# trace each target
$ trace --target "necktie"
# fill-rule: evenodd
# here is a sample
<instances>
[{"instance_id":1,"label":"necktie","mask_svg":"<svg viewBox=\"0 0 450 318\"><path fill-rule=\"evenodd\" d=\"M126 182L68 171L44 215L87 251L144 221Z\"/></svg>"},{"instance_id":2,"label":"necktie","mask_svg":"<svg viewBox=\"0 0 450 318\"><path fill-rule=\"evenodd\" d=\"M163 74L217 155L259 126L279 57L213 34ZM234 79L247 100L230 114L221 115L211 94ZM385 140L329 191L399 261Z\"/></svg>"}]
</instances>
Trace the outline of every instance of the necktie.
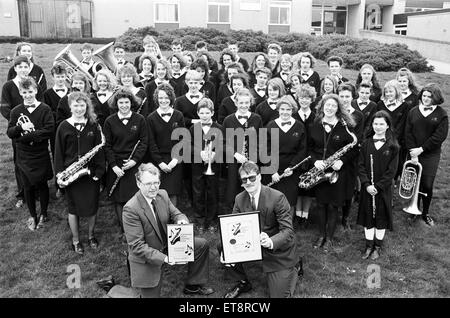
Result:
<instances>
[{"instance_id":1,"label":"necktie","mask_svg":"<svg viewBox=\"0 0 450 318\"><path fill-rule=\"evenodd\" d=\"M158 227L160 231L161 235L162 236L164 237L166 233L166 231L162 224L156 210L155 204L153 199L151 202L151 204L154 216L156 220ZM163 240L164 242L164 244L166 244L165 240Z\"/></svg>"},{"instance_id":2,"label":"necktie","mask_svg":"<svg viewBox=\"0 0 450 318\"><path fill-rule=\"evenodd\" d=\"M29 104L31 105L23 105L28 109L33 108L37 105L33 104Z\"/></svg>"},{"instance_id":3,"label":"necktie","mask_svg":"<svg viewBox=\"0 0 450 318\"><path fill-rule=\"evenodd\" d=\"M403 91L402 94L403 95L405 96L408 95L409 92L407 91Z\"/></svg>"},{"instance_id":4,"label":"necktie","mask_svg":"<svg viewBox=\"0 0 450 318\"><path fill-rule=\"evenodd\" d=\"M386 104L387 108L390 108L396 105L396 103L389 103L387 106Z\"/></svg>"},{"instance_id":5,"label":"necktie","mask_svg":"<svg viewBox=\"0 0 450 318\"><path fill-rule=\"evenodd\" d=\"M125 124L129 121L131 117L123 117L125 118L121 118L121 121Z\"/></svg>"},{"instance_id":6,"label":"necktie","mask_svg":"<svg viewBox=\"0 0 450 318\"><path fill-rule=\"evenodd\" d=\"M429 111L433 110L433 107L431 106L427 106L429 107L425 106L423 109L425 110L423 111Z\"/></svg>"},{"instance_id":7,"label":"necktie","mask_svg":"<svg viewBox=\"0 0 450 318\"><path fill-rule=\"evenodd\" d=\"M198 95L190 95L191 100L192 99L197 99L201 97Z\"/></svg>"},{"instance_id":8,"label":"necktie","mask_svg":"<svg viewBox=\"0 0 450 318\"><path fill-rule=\"evenodd\" d=\"M281 72L281 75L286 76L290 75L289 74L288 72Z\"/></svg>"},{"instance_id":9,"label":"necktie","mask_svg":"<svg viewBox=\"0 0 450 318\"><path fill-rule=\"evenodd\" d=\"M202 125L201 123L202 127L207 126L211 127L212 123L202 123Z\"/></svg>"},{"instance_id":10,"label":"necktie","mask_svg":"<svg viewBox=\"0 0 450 318\"><path fill-rule=\"evenodd\" d=\"M181 73L179 72L173 72L173 75L176 76L180 76Z\"/></svg>"},{"instance_id":11,"label":"necktie","mask_svg":"<svg viewBox=\"0 0 450 318\"><path fill-rule=\"evenodd\" d=\"M333 128L335 126L331 124L326 122L322 122L323 125L326 132L330 132Z\"/></svg>"},{"instance_id":12,"label":"necktie","mask_svg":"<svg viewBox=\"0 0 450 318\"><path fill-rule=\"evenodd\" d=\"M80 131L85 127L85 123L74 123L74 127L78 130Z\"/></svg>"},{"instance_id":13,"label":"necktie","mask_svg":"<svg viewBox=\"0 0 450 318\"><path fill-rule=\"evenodd\" d=\"M106 97L106 93L97 93L98 98L99 97L103 96Z\"/></svg>"},{"instance_id":14,"label":"necktie","mask_svg":"<svg viewBox=\"0 0 450 318\"><path fill-rule=\"evenodd\" d=\"M256 211L257 209L255 200L254 196L251 196L251 205L253 210Z\"/></svg>"},{"instance_id":15,"label":"necktie","mask_svg":"<svg viewBox=\"0 0 450 318\"><path fill-rule=\"evenodd\" d=\"M367 106L368 104L368 102L360 102L359 105L361 106L362 105Z\"/></svg>"},{"instance_id":16,"label":"necktie","mask_svg":"<svg viewBox=\"0 0 450 318\"><path fill-rule=\"evenodd\" d=\"M65 92L65 89L55 89L55 92Z\"/></svg>"},{"instance_id":17,"label":"necktie","mask_svg":"<svg viewBox=\"0 0 450 318\"><path fill-rule=\"evenodd\" d=\"M142 76L146 79L151 79L152 77L152 75L144 75Z\"/></svg>"},{"instance_id":18,"label":"necktie","mask_svg":"<svg viewBox=\"0 0 450 318\"><path fill-rule=\"evenodd\" d=\"M308 74L306 73L301 73L301 76L304 77L308 78Z\"/></svg>"},{"instance_id":19,"label":"necktie","mask_svg":"<svg viewBox=\"0 0 450 318\"><path fill-rule=\"evenodd\" d=\"M120 65L124 64L124 62L125 61L121 60L117 62L119 66Z\"/></svg>"},{"instance_id":20,"label":"necktie","mask_svg":"<svg viewBox=\"0 0 450 318\"><path fill-rule=\"evenodd\" d=\"M263 92L267 89L265 88L256 88L257 93L258 92L263 91Z\"/></svg>"},{"instance_id":21,"label":"necktie","mask_svg":"<svg viewBox=\"0 0 450 318\"><path fill-rule=\"evenodd\" d=\"M276 101L271 101L273 102L269 102L267 103L271 106L278 104L277 103Z\"/></svg>"},{"instance_id":22,"label":"necktie","mask_svg":"<svg viewBox=\"0 0 450 318\"><path fill-rule=\"evenodd\" d=\"M244 116L238 115L238 119L244 119L248 120L249 117L248 116Z\"/></svg>"},{"instance_id":23,"label":"necktie","mask_svg":"<svg viewBox=\"0 0 450 318\"><path fill-rule=\"evenodd\" d=\"M291 121L286 121L288 122L283 122L282 121L281 126L287 125L290 125L291 123Z\"/></svg>"},{"instance_id":24,"label":"necktie","mask_svg":"<svg viewBox=\"0 0 450 318\"><path fill-rule=\"evenodd\" d=\"M386 139L385 138L381 138L377 139L378 138L373 138L373 141L376 142L386 142Z\"/></svg>"},{"instance_id":25,"label":"necktie","mask_svg":"<svg viewBox=\"0 0 450 318\"><path fill-rule=\"evenodd\" d=\"M171 114L170 112L168 113L161 113L161 117L169 116L170 118Z\"/></svg>"}]
</instances>

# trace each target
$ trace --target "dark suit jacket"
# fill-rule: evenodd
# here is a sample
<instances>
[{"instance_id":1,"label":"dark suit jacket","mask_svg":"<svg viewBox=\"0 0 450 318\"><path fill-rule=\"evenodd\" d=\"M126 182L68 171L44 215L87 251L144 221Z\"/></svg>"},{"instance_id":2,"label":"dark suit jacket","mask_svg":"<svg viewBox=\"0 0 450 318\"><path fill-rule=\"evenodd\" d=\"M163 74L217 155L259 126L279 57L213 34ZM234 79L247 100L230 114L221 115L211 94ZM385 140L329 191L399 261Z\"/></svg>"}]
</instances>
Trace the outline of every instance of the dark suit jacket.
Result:
<instances>
[{"instance_id":1,"label":"dark suit jacket","mask_svg":"<svg viewBox=\"0 0 450 318\"><path fill-rule=\"evenodd\" d=\"M266 232L273 242L273 250L263 248L263 259L262 263L264 272L274 272L293 267L297 262L295 236L292 221L292 216L290 213L290 206L284 194L279 191L266 186L262 185L257 209L260 213L260 226L261 232ZM246 190L236 196L232 214L253 211L250 197Z\"/></svg>"},{"instance_id":2,"label":"dark suit jacket","mask_svg":"<svg viewBox=\"0 0 450 318\"><path fill-rule=\"evenodd\" d=\"M126 204L123 209L123 226L128 245L131 279L132 287L145 288L154 287L158 285L161 275L161 268L166 257L167 237L167 233L160 233L156 220L148 203L139 190ZM188 222L188 218L175 207L170 201L167 192L161 188L154 200L156 212L164 229L168 223L175 223L181 220Z\"/></svg>"}]
</instances>

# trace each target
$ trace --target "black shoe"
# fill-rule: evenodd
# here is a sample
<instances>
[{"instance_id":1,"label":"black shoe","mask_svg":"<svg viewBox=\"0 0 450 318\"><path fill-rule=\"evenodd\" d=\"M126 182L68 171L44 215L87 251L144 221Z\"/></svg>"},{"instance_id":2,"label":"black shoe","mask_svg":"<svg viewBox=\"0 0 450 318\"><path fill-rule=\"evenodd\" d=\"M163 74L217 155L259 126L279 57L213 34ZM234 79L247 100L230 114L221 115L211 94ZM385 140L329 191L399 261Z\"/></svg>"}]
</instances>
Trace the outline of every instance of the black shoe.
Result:
<instances>
[{"instance_id":1,"label":"black shoe","mask_svg":"<svg viewBox=\"0 0 450 318\"><path fill-rule=\"evenodd\" d=\"M333 246L334 244L332 240L331 239L327 239L322 246L324 251L325 252L329 252L333 250Z\"/></svg>"},{"instance_id":2,"label":"black shoe","mask_svg":"<svg viewBox=\"0 0 450 318\"><path fill-rule=\"evenodd\" d=\"M198 235L203 235L205 231L205 230L204 226L201 225L197 227L197 231Z\"/></svg>"},{"instance_id":3,"label":"black shoe","mask_svg":"<svg viewBox=\"0 0 450 318\"><path fill-rule=\"evenodd\" d=\"M369 258L371 255L373 251L372 247L366 247L366 248L361 258L364 260Z\"/></svg>"},{"instance_id":4,"label":"black shoe","mask_svg":"<svg viewBox=\"0 0 450 318\"><path fill-rule=\"evenodd\" d=\"M208 227L208 232L212 234L214 234L216 231L217 230L215 226L211 225Z\"/></svg>"},{"instance_id":5,"label":"black shoe","mask_svg":"<svg viewBox=\"0 0 450 318\"><path fill-rule=\"evenodd\" d=\"M99 244L95 237L91 237L93 238L89 238L88 241L89 246L93 249L97 249Z\"/></svg>"},{"instance_id":6,"label":"black shoe","mask_svg":"<svg viewBox=\"0 0 450 318\"><path fill-rule=\"evenodd\" d=\"M375 246L372 253L370 257L372 259L370 260L375 260L379 258L380 256L380 252L381 248L377 246Z\"/></svg>"},{"instance_id":7,"label":"black shoe","mask_svg":"<svg viewBox=\"0 0 450 318\"><path fill-rule=\"evenodd\" d=\"M428 215L426 215L423 219L426 224L430 227L431 227L435 226L435 223L433 219Z\"/></svg>"},{"instance_id":8,"label":"black shoe","mask_svg":"<svg viewBox=\"0 0 450 318\"><path fill-rule=\"evenodd\" d=\"M296 271L299 277L303 277L303 262L301 257L300 257L298 262L295 266Z\"/></svg>"},{"instance_id":9,"label":"black shoe","mask_svg":"<svg viewBox=\"0 0 450 318\"><path fill-rule=\"evenodd\" d=\"M211 287L202 286L198 285L186 285L183 291L184 294L190 295L194 294L203 295L209 295L215 292Z\"/></svg>"},{"instance_id":10,"label":"black shoe","mask_svg":"<svg viewBox=\"0 0 450 318\"><path fill-rule=\"evenodd\" d=\"M325 242L325 238L324 237L320 237L314 242L313 247L316 249L322 247Z\"/></svg>"},{"instance_id":11,"label":"black shoe","mask_svg":"<svg viewBox=\"0 0 450 318\"><path fill-rule=\"evenodd\" d=\"M71 244L72 250L76 252L77 254L82 255L84 254L84 250L83 245L79 242L75 244L73 243Z\"/></svg>"},{"instance_id":12,"label":"black shoe","mask_svg":"<svg viewBox=\"0 0 450 318\"><path fill-rule=\"evenodd\" d=\"M246 281L239 281L237 284L224 295L224 298L236 298L241 294L250 291L252 288L252 286L250 282Z\"/></svg>"}]
</instances>

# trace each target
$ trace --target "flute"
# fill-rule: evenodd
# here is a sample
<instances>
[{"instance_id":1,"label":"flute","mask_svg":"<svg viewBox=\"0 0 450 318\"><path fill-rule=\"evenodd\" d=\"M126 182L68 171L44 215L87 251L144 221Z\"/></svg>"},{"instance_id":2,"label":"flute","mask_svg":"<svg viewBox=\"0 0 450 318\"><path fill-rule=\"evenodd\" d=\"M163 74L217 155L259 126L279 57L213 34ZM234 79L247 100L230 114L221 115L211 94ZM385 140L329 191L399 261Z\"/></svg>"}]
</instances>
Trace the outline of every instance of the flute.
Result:
<instances>
[{"instance_id":1,"label":"flute","mask_svg":"<svg viewBox=\"0 0 450 318\"><path fill-rule=\"evenodd\" d=\"M374 155L370 154L370 158L371 172L371 185L374 186L374 175L373 160L373 156ZM376 204L375 201L375 195L372 195L372 205L373 219L375 219Z\"/></svg>"},{"instance_id":2,"label":"flute","mask_svg":"<svg viewBox=\"0 0 450 318\"><path fill-rule=\"evenodd\" d=\"M117 176L109 192L108 197L112 197L111 196L117 186L119 182L121 177ZM141 141L142 140L138 140L133 149L130 155L126 161L129 161L131 159L135 152L137 148L137 147Z\"/></svg>"},{"instance_id":3,"label":"flute","mask_svg":"<svg viewBox=\"0 0 450 318\"><path fill-rule=\"evenodd\" d=\"M299 167L302 164L311 158L311 156L309 156L307 157L297 164L291 168L290 168L292 171ZM274 182L276 181L272 181L266 185L269 186L269 187L278 182L280 181ZM280 176L280 180L285 177L287 176L285 172L283 172Z\"/></svg>"},{"instance_id":4,"label":"flute","mask_svg":"<svg viewBox=\"0 0 450 318\"><path fill-rule=\"evenodd\" d=\"M146 101L147 97L145 97L142 102L139 108L137 109L136 113L140 114L141 111L143 106Z\"/></svg>"}]
</instances>

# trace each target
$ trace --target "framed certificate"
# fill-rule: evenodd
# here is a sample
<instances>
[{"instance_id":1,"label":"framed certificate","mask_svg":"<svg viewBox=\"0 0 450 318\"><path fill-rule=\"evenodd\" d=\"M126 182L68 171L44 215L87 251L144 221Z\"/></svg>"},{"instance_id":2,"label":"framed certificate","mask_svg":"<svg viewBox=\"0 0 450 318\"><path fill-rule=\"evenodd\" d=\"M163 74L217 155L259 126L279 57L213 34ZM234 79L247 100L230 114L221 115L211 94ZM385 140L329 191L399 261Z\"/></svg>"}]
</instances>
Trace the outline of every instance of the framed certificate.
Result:
<instances>
[{"instance_id":1,"label":"framed certificate","mask_svg":"<svg viewBox=\"0 0 450 318\"><path fill-rule=\"evenodd\" d=\"M168 251L168 258L169 262L175 263L179 263L194 262L194 235L193 224L167 224Z\"/></svg>"},{"instance_id":2,"label":"framed certificate","mask_svg":"<svg viewBox=\"0 0 450 318\"><path fill-rule=\"evenodd\" d=\"M259 211L250 212L226 215L219 215L219 221L221 238L223 249L224 263L237 263L254 261L262 259L262 251L260 241L260 234Z\"/></svg>"}]
</instances>

